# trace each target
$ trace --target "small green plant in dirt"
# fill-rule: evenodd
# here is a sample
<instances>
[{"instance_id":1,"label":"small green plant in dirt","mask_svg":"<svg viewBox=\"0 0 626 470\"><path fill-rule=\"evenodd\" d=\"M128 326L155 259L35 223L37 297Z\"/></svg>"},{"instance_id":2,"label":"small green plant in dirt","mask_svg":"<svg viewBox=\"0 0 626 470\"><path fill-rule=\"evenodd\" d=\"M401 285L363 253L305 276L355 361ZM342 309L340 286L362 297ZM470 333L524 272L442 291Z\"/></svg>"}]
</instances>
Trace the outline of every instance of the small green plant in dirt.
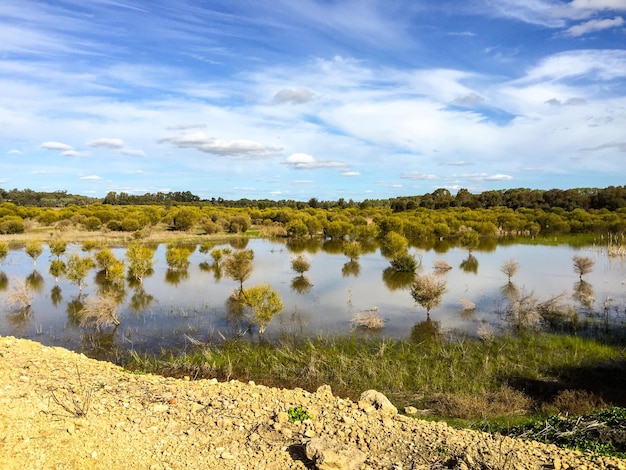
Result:
<instances>
[{"instance_id":1,"label":"small green plant in dirt","mask_svg":"<svg viewBox=\"0 0 626 470\"><path fill-rule=\"evenodd\" d=\"M300 406L290 407L287 412L289 422L291 423L302 422L313 419L313 416L304 408Z\"/></svg>"}]
</instances>

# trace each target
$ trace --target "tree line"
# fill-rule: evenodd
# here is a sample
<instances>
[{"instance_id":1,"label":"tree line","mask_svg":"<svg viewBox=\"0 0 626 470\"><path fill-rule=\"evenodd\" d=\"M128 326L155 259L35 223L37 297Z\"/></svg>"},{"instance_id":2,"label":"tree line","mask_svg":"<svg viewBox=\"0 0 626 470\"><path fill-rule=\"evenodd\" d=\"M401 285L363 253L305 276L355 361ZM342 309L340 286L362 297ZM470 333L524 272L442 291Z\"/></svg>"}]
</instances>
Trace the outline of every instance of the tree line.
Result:
<instances>
[{"instance_id":1,"label":"tree line","mask_svg":"<svg viewBox=\"0 0 626 470\"><path fill-rule=\"evenodd\" d=\"M321 201L316 198L311 198L307 201L256 199L227 200L222 198L203 199L189 191L161 192L138 195L111 191L103 198L99 198L70 194L65 191L39 192L28 189L0 190L0 203L9 202L19 206L42 207L66 207L72 205L83 206L96 203L111 205L155 205L186 204L265 209L273 207L299 209L367 208L387 207L396 212L410 211L418 208L435 209L446 209L452 207L464 207L472 209L502 207L513 209L544 209L559 208L569 211L580 209L584 210L599 209L615 210L626 207L626 185L601 188L552 189L548 190L521 188L486 191L474 194L465 189L460 189L454 196L448 189L440 188L432 192L421 195L405 196L386 199L368 199L358 202L341 198L335 201Z\"/></svg>"}]
</instances>

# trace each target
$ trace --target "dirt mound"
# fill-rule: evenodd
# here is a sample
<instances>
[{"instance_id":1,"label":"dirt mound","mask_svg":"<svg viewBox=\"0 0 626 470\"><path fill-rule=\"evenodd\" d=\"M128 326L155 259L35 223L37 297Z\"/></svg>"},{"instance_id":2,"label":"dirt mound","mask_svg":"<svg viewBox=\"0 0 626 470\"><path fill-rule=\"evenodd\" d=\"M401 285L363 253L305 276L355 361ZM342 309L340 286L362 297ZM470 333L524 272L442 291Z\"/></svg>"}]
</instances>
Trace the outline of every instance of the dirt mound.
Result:
<instances>
[{"instance_id":1,"label":"dirt mound","mask_svg":"<svg viewBox=\"0 0 626 470\"><path fill-rule=\"evenodd\" d=\"M455 430L443 423L424 422L400 414L379 394L372 392L357 403L333 396L328 385L315 392L269 388L252 383L180 380L151 375L134 375L110 363L96 361L60 348L47 347L35 342L0 336L0 469L87 469L249 469L362 468L366 469L489 468L531 468L544 469L589 468L626 469L626 462L618 459L590 459L578 453L540 444L470 431ZM304 421L289 422L307 414L313 417Z\"/></svg>"}]
</instances>

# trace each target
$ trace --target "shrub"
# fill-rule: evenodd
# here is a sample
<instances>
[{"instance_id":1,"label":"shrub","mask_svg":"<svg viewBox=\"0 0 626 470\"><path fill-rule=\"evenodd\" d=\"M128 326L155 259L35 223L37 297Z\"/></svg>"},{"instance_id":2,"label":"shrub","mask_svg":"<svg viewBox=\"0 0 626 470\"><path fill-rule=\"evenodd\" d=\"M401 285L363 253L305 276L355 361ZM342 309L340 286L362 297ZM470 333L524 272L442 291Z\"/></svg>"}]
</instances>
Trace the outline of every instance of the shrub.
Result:
<instances>
[{"instance_id":1,"label":"shrub","mask_svg":"<svg viewBox=\"0 0 626 470\"><path fill-rule=\"evenodd\" d=\"M5 216L0 219L0 234L14 234L23 233L25 230L25 226L24 222L20 217L16 216Z\"/></svg>"}]
</instances>

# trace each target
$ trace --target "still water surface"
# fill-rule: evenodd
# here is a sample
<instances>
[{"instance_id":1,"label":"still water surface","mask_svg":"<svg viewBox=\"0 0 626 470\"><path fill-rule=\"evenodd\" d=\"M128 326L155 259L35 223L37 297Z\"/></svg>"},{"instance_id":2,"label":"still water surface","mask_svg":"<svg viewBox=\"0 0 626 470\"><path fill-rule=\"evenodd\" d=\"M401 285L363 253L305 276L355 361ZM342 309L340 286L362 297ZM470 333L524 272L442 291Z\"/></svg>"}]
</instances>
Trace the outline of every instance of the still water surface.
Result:
<instances>
[{"instance_id":1,"label":"still water surface","mask_svg":"<svg viewBox=\"0 0 626 470\"><path fill-rule=\"evenodd\" d=\"M120 326L112 333L96 335L79 327L69 313L76 302L97 294L96 269L91 272L81 296L76 285L63 278L59 279L58 286L48 272L51 255L47 250L38 258L35 272L32 259L21 250L11 251L0 268L0 334L36 339L42 343L88 352L95 347L133 348L140 351L154 351L163 348L183 348L193 340L204 342L240 334L256 339L256 331L246 332L248 324L229 313L229 297L238 286L238 282L217 275L208 267L214 260L195 250L191 256L187 274L178 280L168 276L164 245L159 245L155 252L154 273L144 280L143 286L126 287L126 294L120 309ZM350 319L359 311L375 309L385 321L385 327L373 335L394 338L409 338L412 326L426 318L425 310L415 304L408 288L399 280L384 273L390 262L377 249L360 257L357 265L347 265L347 257L317 248L302 252L311 262L311 269L305 274L311 285L300 285L289 263L295 255L285 243L261 239L250 239L246 245L254 251L254 271L243 287L267 283L279 292L284 304L284 311L273 319L265 333L269 340L287 332L304 336L350 334L353 330ZM447 281L447 290L440 305L430 313L433 320L439 321L443 330L459 330L473 334L486 322L498 329L507 326L498 311L505 303L503 292L508 278L499 270L506 259L519 261L520 271L511 279L518 292L532 293L542 301L562 293L564 302L583 314L585 310L573 295L580 283L572 262L573 255L590 256L595 262L593 271L584 277L595 299L592 306L597 315L603 313L606 299L612 321L623 324L626 320L626 259L609 257L605 250L566 246L500 245L488 252L474 251L474 263L467 263L468 252L460 248L452 248L444 252L410 250L422 260L421 273L431 273L434 260L446 260L454 268L442 275ZM7 305L6 298L18 281L29 277L34 280L32 312L26 317L14 314ZM466 299L477 305L474 312L463 311L461 299ZM124 259L124 249L113 249L117 259ZM78 246L68 246L68 253L81 251Z\"/></svg>"}]
</instances>

